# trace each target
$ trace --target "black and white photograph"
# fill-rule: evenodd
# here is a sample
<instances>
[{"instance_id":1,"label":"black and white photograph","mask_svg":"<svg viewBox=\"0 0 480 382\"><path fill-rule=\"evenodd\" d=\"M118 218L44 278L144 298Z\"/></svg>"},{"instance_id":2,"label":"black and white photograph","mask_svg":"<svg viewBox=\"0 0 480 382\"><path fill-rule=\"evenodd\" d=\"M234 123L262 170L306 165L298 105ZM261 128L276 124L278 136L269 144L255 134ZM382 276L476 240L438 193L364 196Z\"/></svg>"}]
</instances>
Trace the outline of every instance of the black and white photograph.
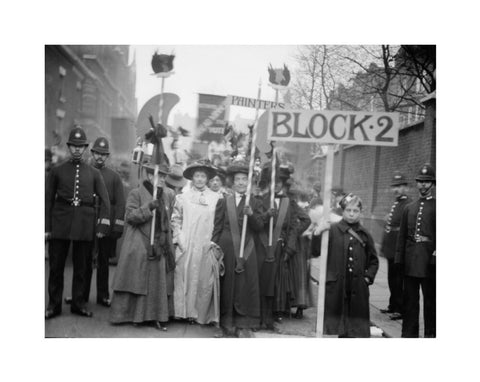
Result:
<instances>
[{"instance_id":1,"label":"black and white photograph","mask_svg":"<svg viewBox=\"0 0 480 382\"><path fill-rule=\"evenodd\" d=\"M332 336L344 338L436 337L436 45L180 45L170 46L88 45L45 45L45 337L247 337Z\"/></svg>"},{"instance_id":2,"label":"black and white photograph","mask_svg":"<svg viewBox=\"0 0 480 382\"><path fill-rule=\"evenodd\" d=\"M473 36L478 34L474 8L461 2L452 6L426 1L383 2L241 1L115 2L31 2L7 4L1 30L5 43L1 63L4 127L2 214L4 224L2 290L3 360L2 380L94 381L99 380L134 381L160 378L169 380L290 381L319 380L428 380L444 378L470 380L476 364L474 348L478 342L476 297L478 264L475 247L478 141L476 94L480 85L474 68L479 59Z\"/></svg>"}]
</instances>

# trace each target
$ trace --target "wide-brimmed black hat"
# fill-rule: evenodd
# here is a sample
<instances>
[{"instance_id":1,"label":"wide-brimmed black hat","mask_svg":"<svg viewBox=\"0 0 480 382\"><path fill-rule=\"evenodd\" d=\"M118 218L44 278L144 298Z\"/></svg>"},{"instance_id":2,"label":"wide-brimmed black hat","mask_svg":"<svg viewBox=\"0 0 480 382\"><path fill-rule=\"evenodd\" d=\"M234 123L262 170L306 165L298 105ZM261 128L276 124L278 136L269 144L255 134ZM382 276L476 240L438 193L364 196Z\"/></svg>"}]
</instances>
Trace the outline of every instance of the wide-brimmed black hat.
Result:
<instances>
[{"instance_id":1,"label":"wide-brimmed black hat","mask_svg":"<svg viewBox=\"0 0 480 382\"><path fill-rule=\"evenodd\" d=\"M88 146L89 142L88 144L86 134L85 132L81 127L77 126L70 131L68 140L66 143L67 145L82 146Z\"/></svg>"},{"instance_id":2,"label":"wide-brimmed black hat","mask_svg":"<svg viewBox=\"0 0 480 382\"><path fill-rule=\"evenodd\" d=\"M209 179L213 178L216 174L215 169L210 165L205 163L199 162L195 162L191 164L184 170L183 175L186 179L192 180L193 176L196 171L201 171L206 173L208 178Z\"/></svg>"},{"instance_id":3,"label":"wide-brimmed black hat","mask_svg":"<svg viewBox=\"0 0 480 382\"><path fill-rule=\"evenodd\" d=\"M277 168L276 175L276 180L280 180L284 181L290 178L292 172L289 166L281 166ZM262 169L260 175L260 181L264 183L269 183L271 180L271 168L270 163L269 161Z\"/></svg>"},{"instance_id":4,"label":"wide-brimmed black hat","mask_svg":"<svg viewBox=\"0 0 480 382\"><path fill-rule=\"evenodd\" d=\"M91 149L92 152L96 152L102 154L110 154L109 149L109 143L107 139L103 137L100 137L96 139Z\"/></svg>"},{"instance_id":5,"label":"wide-brimmed black hat","mask_svg":"<svg viewBox=\"0 0 480 382\"><path fill-rule=\"evenodd\" d=\"M227 175L227 174L226 170L222 169L224 168L214 166L214 168L216 172L216 176L219 176L222 180L224 183Z\"/></svg>"},{"instance_id":6,"label":"wide-brimmed black hat","mask_svg":"<svg viewBox=\"0 0 480 382\"><path fill-rule=\"evenodd\" d=\"M243 161L236 161L238 162L233 162L227 169L227 171L226 171L228 175L233 175L239 173L247 174L248 176L249 171L249 167L247 163Z\"/></svg>"},{"instance_id":7,"label":"wide-brimmed black hat","mask_svg":"<svg viewBox=\"0 0 480 382\"><path fill-rule=\"evenodd\" d=\"M404 185L408 184L408 183L404 175L398 171L395 171L395 172L392 178L391 185L392 186L397 186Z\"/></svg>"},{"instance_id":8,"label":"wide-brimmed black hat","mask_svg":"<svg viewBox=\"0 0 480 382\"><path fill-rule=\"evenodd\" d=\"M435 182L436 180L435 172L433 168L430 164L426 163L420 169L415 179L417 181L422 181Z\"/></svg>"},{"instance_id":9,"label":"wide-brimmed black hat","mask_svg":"<svg viewBox=\"0 0 480 382\"><path fill-rule=\"evenodd\" d=\"M154 164L150 162L146 162L142 164L142 168L146 170L147 173L149 173L153 174L155 170L155 164ZM165 164L160 164L159 167L158 172L164 174L164 175L168 175L169 173L169 169L167 165Z\"/></svg>"},{"instance_id":10,"label":"wide-brimmed black hat","mask_svg":"<svg viewBox=\"0 0 480 382\"><path fill-rule=\"evenodd\" d=\"M183 169L181 165L176 164L171 166L170 171L165 180L166 183L174 187L184 187L187 182L187 181L183 176Z\"/></svg>"}]
</instances>

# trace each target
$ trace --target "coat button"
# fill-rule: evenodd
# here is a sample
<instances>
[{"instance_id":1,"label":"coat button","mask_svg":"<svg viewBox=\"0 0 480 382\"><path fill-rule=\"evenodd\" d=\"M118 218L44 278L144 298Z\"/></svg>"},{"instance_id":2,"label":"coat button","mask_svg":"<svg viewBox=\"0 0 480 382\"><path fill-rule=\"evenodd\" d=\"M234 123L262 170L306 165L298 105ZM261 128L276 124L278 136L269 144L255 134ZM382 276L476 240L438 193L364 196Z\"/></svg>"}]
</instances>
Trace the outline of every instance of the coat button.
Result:
<instances>
[{"instance_id":1,"label":"coat button","mask_svg":"<svg viewBox=\"0 0 480 382\"><path fill-rule=\"evenodd\" d=\"M349 247L350 252L352 249L352 247Z\"/></svg>"},{"instance_id":2,"label":"coat button","mask_svg":"<svg viewBox=\"0 0 480 382\"><path fill-rule=\"evenodd\" d=\"M351 257L348 258L350 259L348 260L353 261L353 258Z\"/></svg>"},{"instance_id":3,"label":"coat button","mask_svg":"<svg viewBox=\"0 0 480 382\"><path fill-rule=\"evenodd\" d=\"M349 268L349 272L353 272L352 268Z\"/></svg>"}]
</instances>

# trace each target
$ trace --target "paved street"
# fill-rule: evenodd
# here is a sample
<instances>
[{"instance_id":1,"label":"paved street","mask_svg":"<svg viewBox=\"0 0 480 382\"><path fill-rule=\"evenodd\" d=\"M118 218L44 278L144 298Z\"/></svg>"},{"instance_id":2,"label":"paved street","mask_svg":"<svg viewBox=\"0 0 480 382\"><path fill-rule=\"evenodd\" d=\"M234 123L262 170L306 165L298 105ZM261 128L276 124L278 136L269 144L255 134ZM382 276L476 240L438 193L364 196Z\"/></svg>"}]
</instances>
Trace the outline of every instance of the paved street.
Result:
<instances>
[{"instance_id":1,"label":"paved street","mask_svg":"<svg viewBox=\"0 0 480 382\"><path fill-rule=\"evenodd\" d=\"M141 338L161 337L166 338L213 338L215 330L214 326L192 325L178 321L169 323L168 332L162 332L148 326L141 326L135 327L129 324L113 325L108 322L109 309L96 304L96 281L94 272L92 283L89 307L95 315L91 318L80 317L70 313L69 306L64 304L62 315L45 322L45 337L124 338L132 337ZM386 260L380 257L380 265L375 282L370 288L371 319L372 325L372 338L385 337L397 338L401 336L401 321L391 321L387 315L380 313L380 309L385 308L388 304L387 264ZM270 338L295 337L315 337L316 319L316 307L304 310L304 319L285 318L281 324L275 323L276 333L266 331L250 332L243 331L241 337ZM65 282L64 297L71 295L72 264L69 256L65 270ZM48 261L45 261L45 308L48 303L47 283L48 277ZM319 259L312 259L312 275L317 278ZM312 283L313 300L316 304L317 294L317 287ZM116 267L110 266L110 284L111 285ZM423 316L421 316L420 325L420 336L423 337Z\"/></svg>"}]
</instances>

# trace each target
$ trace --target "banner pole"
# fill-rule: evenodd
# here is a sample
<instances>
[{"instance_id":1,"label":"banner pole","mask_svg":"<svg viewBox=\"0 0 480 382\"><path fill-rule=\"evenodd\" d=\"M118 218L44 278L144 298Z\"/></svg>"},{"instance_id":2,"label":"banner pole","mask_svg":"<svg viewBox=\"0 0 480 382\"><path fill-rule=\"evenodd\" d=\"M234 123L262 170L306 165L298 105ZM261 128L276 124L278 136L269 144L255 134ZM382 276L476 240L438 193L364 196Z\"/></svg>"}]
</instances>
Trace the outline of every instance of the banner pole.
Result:
<instances>
[{"instance_id":1,"label":"banner pole","mask_svg":"<svg viewBox=\"0 0 480 382\"><path fill-rule=\"evenodd\" d=\"M157 199L158 176L159 166L156 162L154 170L153 198L153 201ZM159 106L159 123L162 123L163 105L163 99L164 87L165 77L162 77L161 88L161 94ZM152 221L150 237L150 243L152 247L154 244L154 237L156 217L156 209L154 209L152 213L153 214ZM156 148L154 146L154 153Z\"/></svg>"},{"instance_id":2,"label":"banner pole","mask_svg":"<svg viewBox=\"0 0 480 382\"><path fill-rule=\"evenodd\" d=\"M257 131L257 126L260 102L258 102L256 109L255 119L253 128L252 133L252 137L250 154L250 158L247 188L245 206L248 206L250 202L251 191L252 185L255 156L256 143ZM245 242L248 216L244 216L242 228L241 241L240 252L239 257L243 259ZM261 84L262 86L261 79L259 80L257 97L259 101L261 98Z\"/></svg>"},{"instance_id":3,"label":"banner pole","mask_svg":"<svg viewBox=\"0 0 480 382\"><path fill-rule=\"evenodd\" d=\"M275 190L276 168L276 159L277 161L276 148L273 141L272 144L273 144L272 151L272 160L271 177L270 200L270 208L275 208ZM273 231L274 219L271 215L269 223L269 246L272 247L273 243L272 244L273 238ZM279 103L278 102L279 90L275 88L275 104Z\"/></svg>"},{"instance_id":4,"label":"banner pole","mask_svg":"<svg viewBox=\"0 0 480 382\"><path fill-rule=\"evenodd\" d=\"M319 284L318 289L317 312L316 337L322 337L324 333L324 319L325 297L326 276L327 268L328 246L329 230L322 232L321 249L319 272L319 278L318 276ZM325 222L330 222L330 217L331 194L333 173L334 149L334 145L328 145L324 183L323 212L323 218Z\"/></svg>"}]
</instances>

